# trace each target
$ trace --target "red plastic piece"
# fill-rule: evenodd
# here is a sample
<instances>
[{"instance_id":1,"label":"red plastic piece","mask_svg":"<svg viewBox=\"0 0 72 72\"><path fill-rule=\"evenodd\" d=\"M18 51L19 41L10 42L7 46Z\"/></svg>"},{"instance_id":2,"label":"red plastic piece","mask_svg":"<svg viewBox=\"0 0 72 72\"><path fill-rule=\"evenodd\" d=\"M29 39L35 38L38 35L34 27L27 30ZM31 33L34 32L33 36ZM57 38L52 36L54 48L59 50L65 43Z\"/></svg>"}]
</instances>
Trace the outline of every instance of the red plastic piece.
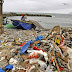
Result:
<instances>
[{"instance_id":1,"label":"red plastic piece","mask_svg":"<svg viewBox=\"0 0 72 72\"><path fill-rule=\"evenodd\" d=\"M26 44L27 43L23 43L19 46L23 47L22 46ZM31 43L30 46L32 45Z\"/></svg>"},{"instance_id":2,"label":"red plastic piece","mask_svg":"<svg viewBox=\"0 0 72 72\"><path fill-rule=\"evenodd\" d=\"M64 38L62 36L61 38L61 42L63 42Z\"/></svg>"},{"instance_id":3,"label":"red plastic piece","mask_svg":"<svg viewBox=\"0 0 72 72\"><path fill-rule=\"evenodd\" d=\"M53 59L54 58L51 58L51 62L54 62Z\"/></svg>"},{"instance_id":4,"label":"red plastic piece","mask_svg":"<svg viewBox=\"0 0 72 72\"><path fill-rule=\"evenodd\" d=\"M64 68L62 67L60 67L60 70L64 70Z\"/></svg>"},{"instance_id":5,"label":"red plastic piece","mask_svg":"<svg viewBox=\"0 0 72 72\"><path fill-rule=\"evenodd\" d=\"M21 46L25 45L25 43L21 43L23 44L19 46Z\"/></svg>"},{"instance_id":6,"label":"red plastic piece","mask_svg":"<svg viewBox=\"0 0 72 72\"><path fill-rule=\"evenodd\" d=\"M35 50L42 50L40 49L35 46L35 47L32 48ZM44 50L41 51L46 52Z\"/></svg>"},{"instance_id":7,"label":"red plastic piece","mask_svg":"<svg viewBox=\"0 0 72 72\"><path fill-rule=\"evenodd\" d=\"M34 58L38 58L39 53L35 54L35 51L30 57L29 55L29 59Z\"/></svg>"}]
</instances>

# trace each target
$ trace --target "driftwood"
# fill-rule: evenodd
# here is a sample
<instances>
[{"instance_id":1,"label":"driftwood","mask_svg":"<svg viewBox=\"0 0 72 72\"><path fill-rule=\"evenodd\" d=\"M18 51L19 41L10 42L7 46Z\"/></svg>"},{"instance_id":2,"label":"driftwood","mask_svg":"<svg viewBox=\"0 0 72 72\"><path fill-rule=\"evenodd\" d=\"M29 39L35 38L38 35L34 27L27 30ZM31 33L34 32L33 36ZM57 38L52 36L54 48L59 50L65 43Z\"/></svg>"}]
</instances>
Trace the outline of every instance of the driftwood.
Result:
<instances>
[{"instance_id":1,"label":"driftwood","mask_svg":"<svg viewBox=\"0 0 72 72\"><path fill-rule=\"evenodd\" d=\"M3 25L2 16L2 0L0 0L0 34L3 33L3 27L4 29Z\"/></svg>"},{"instance_id":2,"label":"driftwood","mask_svg":"<svg viewBox=\"0 0 72 72\"><path fill-rule=\"evenodd\" d=\"M30 22L40 29L44 29L38 22L33 20L29 20Z\"/></svg>"},{"instance_id":3,"label":"driftwood","mask_svg":"<svg viewBox=\"0 0 72 72\"><path fill-rule=\"evenodd\" d=\"M36 40L36 35L34 34L36 34L34 29L32 27L31 31L32 31L35 38Z\"/></svg>"},{"instance_id":4,"label":"driftwood","mask_svg":"<svg viewBox=\"0 0 72 72\"><path fill-rule=\"evenodd\" d=\"M55 60L56 66L58 70L58 72L60 72L60 70L57 62L55 56L53 56L54 60Z\"/></svg>"},{"instance_id":5,"label":"driftwood","mask_svg":"<svg viewBox=\"0 0 72 72\"><path fill-rule=\"evenodd\" d=\"M55 34L53 33L60 34L60 26L55 26L51 31L50 35Z\"/></svg>"}]
</instances>

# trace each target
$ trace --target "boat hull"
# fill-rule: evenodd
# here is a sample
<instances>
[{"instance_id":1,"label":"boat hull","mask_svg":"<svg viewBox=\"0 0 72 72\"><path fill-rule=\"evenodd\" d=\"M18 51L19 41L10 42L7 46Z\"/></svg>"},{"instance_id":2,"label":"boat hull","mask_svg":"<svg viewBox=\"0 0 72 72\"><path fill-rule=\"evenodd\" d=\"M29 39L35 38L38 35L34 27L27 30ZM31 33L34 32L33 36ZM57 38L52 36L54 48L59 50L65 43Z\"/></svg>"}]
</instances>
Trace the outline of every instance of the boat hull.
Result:
<instances>
[{"instance_id":1,"label":"boat hull","mask_svg":"<svg viewBox=\"0 0 72 72\"><path fill-rule=\"evenodd\" d=\"M35 30L36 26L33 24L32 24L21 22L18 20L11 20L13 25L17 28L20 29L31 30L33 27Z\"/></svg>"}]
</instances>

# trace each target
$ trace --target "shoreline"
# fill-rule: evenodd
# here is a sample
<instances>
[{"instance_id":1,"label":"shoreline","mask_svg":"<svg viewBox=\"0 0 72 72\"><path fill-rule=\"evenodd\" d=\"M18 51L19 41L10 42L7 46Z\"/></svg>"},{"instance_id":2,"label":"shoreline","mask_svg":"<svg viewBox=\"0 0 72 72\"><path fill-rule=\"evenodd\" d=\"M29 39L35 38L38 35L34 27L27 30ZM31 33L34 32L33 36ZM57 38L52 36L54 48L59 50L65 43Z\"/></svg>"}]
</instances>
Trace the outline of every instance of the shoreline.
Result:
<instances>
[{"instance_id":1,"label":"shoreline","mask_svg":"<svg viewBox=\"0 0 72 72\"><path fill-rule=\"evenodd\" d=\"M38 14L29 14L27 13L23 15L28 16L36 16L47 17L52 17L52 15L48 15ZM22 14L13 13L9 13L7 14L3 14L3 18L5 18L11 16L22 16Z\"/></svg>"}]
</instances>

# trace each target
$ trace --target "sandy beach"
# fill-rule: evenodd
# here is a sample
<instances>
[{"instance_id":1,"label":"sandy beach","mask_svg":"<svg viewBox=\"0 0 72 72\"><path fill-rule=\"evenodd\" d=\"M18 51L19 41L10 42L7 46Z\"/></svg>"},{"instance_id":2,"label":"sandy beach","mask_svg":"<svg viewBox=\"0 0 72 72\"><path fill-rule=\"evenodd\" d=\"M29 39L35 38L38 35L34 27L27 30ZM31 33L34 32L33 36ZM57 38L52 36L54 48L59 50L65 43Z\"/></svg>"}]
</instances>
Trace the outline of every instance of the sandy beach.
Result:
<instances>
[{"instance_id":1,"label":"sandy beach","mask_svg":"<svg viewBox=\"0 0 72 72\"><path fill-rule=\"evenodd\" d=\"M5 67L6 66L7 66L11 58L13 58L14 61L14 59L18 62L14 62L16 63L12 65L15 67L16 67L20 68L18 67L24 68L25 64L22 65L22 63L25 61L22 61L28 59L28 54L24 55L20 54L20 52L21 46L19 46L23 43L26 43L31 40L35 41L38 35L39 36L43 36L45 38L50 34L51 30L45 31L46 30L42 31L39 31L41 32L33 30L32 32L32 30L28 30L16 29L4 29L4 33L0 35L0 67L4 69ZM61 28L61 30L63 30L69 33L70 33L71 37L72 36L71 31L72 33L72 28ZM41 45L37 47L40 49L42 49L46 51L47 46ZM32 47L36 46L36 44L32 45L30 48L29 46L28 50L32 50ZM15 72L15 71L18 72L17 70L19 69L16 68L12 71ZM19 72L24 72L26 71L23 71L23 68L22 71ZM43 72L45 71L43 68ZM72 44L71 47L72 49ZM54 70L53 72L55 72Z\"/></svg>"}]
</instances>

